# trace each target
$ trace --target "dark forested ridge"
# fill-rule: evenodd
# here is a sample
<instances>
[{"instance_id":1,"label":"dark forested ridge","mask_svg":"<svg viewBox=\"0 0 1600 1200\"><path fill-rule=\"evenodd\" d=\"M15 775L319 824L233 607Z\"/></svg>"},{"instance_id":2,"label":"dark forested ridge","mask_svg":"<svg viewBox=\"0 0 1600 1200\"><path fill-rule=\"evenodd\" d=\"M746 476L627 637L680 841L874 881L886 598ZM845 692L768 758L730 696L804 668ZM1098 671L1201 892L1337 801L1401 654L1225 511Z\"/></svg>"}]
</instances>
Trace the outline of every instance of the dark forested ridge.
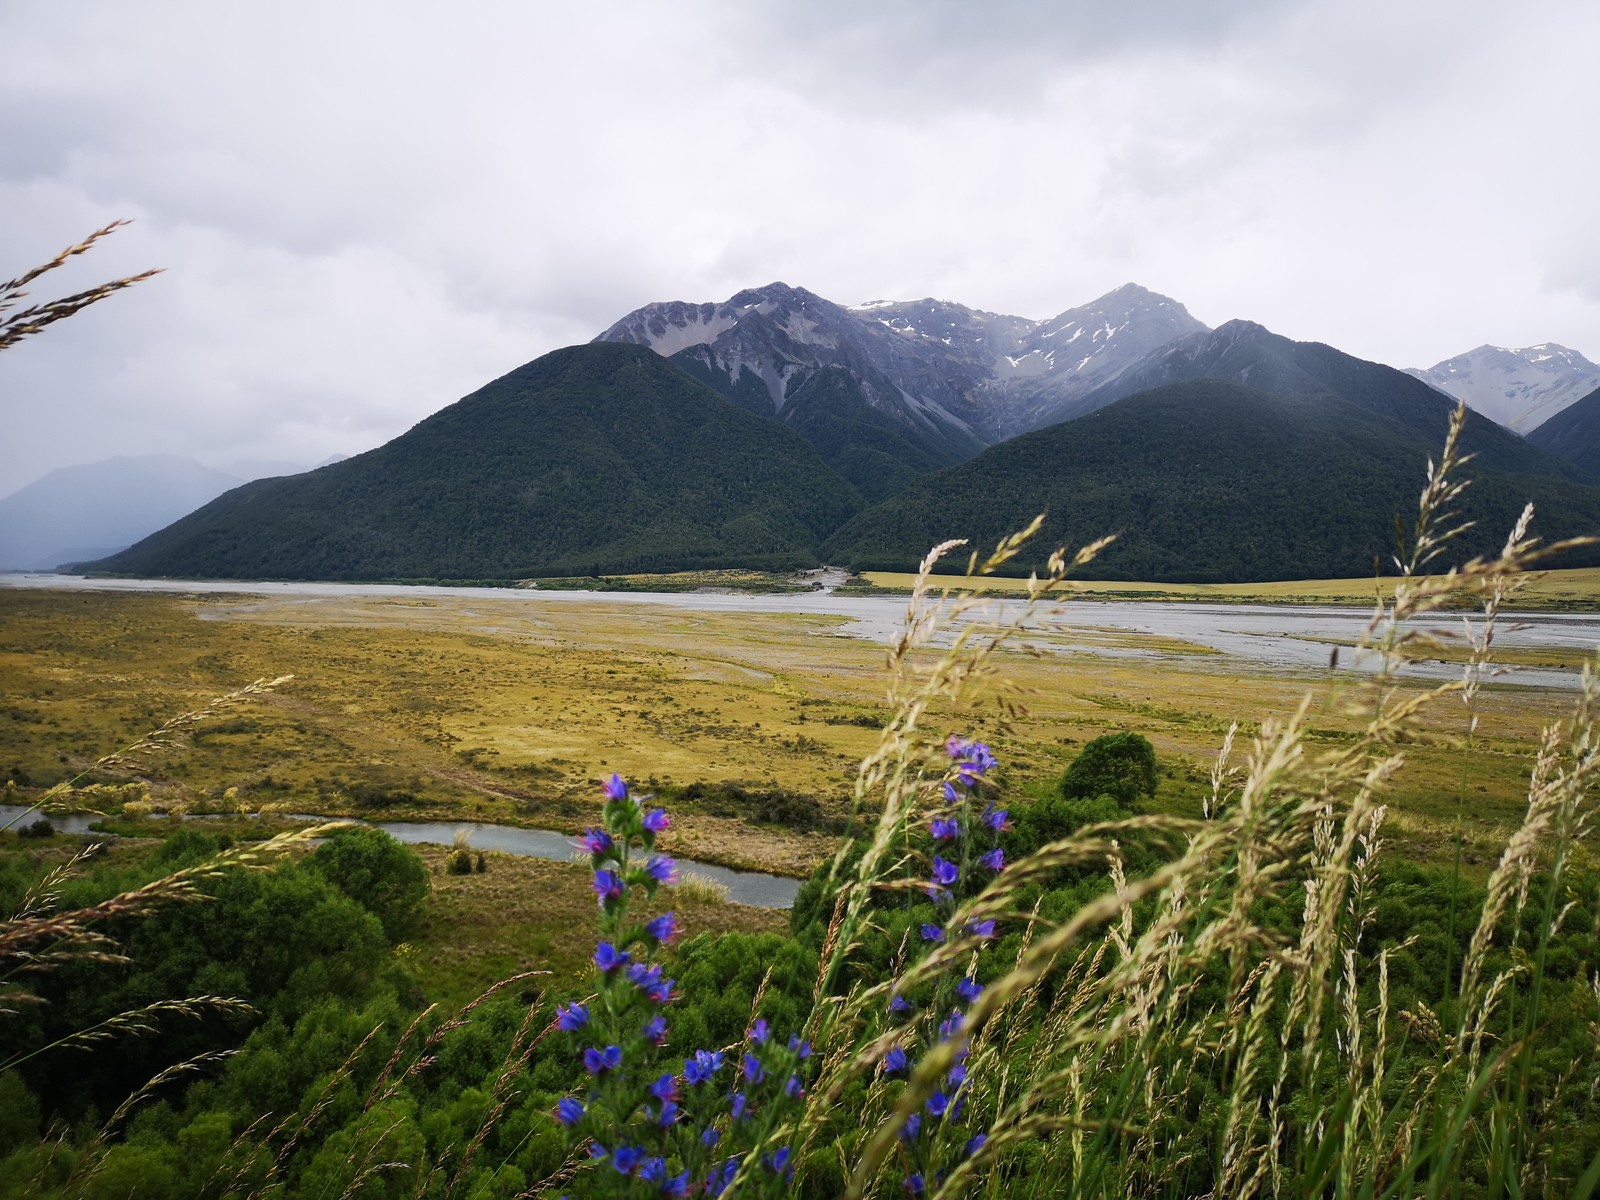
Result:
<instances>
[{"instance_id":1,"label":"dark forested ridge","mask_svg":"<svg viewBox=\"0 0 1600 1200\"><path fill-rule=\"evenodd\" d=\"M1534 446L1560 458L1587 472L1600 476L1600 389L1596 389L1545 421L1527 435L1527 441Z\"/></svg>"},{"instance_id":2,"label":"dark forested ridge","mask_svg":"<svg viewBox=\"0 0 1600 1200\"><path fill-rule=\"evenodd\" d=\"M1169 385L1122 400L1088 416L1014 439L967 463L923 479L903 493L858 515L824 544L823 556L861 568L910 569L932 543L963 536L987 546L1042 512L1049 514L1038 544L1077 546L1107 533L1120 537L1087 574L1100 578L1181 581L1236 581L1360 576L1393 553L1396 514L1411 521L1429 455L1437 457L1447 427L1444 411L1430 437L1391 417L1328 394L1278 395L1213 379ZM1600 531L1600 489L1561 479L1483 469L1475 462L1464 512L1480 523L1459 545L1462 553L1496 550L1527 499L1539 506L1534 530L1547 538ZM1591 552L1562 561L1568 567L1600 560Z\"/></svg>"},{"instance_id":3,"label":"dark forested ridge","mask_svg":"<svg viewBox=\"0 0 1600 1200\"><path fill-rule=\"evenodd\" d=\"M791 567L814 564L817 544L861 506L860 497L799 436L771 419L746 412L643 347L606 343L562 349L525 365L427 419L386 446L306 475L259 481L234 490L122 553L93 565L99 570L142 575L238 578L400 579L489 579L730 566Z\"/></svg>"}]
</instances>

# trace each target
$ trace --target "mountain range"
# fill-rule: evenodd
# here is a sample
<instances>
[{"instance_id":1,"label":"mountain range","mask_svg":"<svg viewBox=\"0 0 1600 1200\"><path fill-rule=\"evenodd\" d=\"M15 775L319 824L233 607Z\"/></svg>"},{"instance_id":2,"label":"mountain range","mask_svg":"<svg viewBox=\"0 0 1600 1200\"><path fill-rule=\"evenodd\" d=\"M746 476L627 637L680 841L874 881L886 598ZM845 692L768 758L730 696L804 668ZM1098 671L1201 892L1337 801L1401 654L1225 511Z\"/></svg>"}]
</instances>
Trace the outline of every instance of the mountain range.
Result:
<instances>
[{"instance_id":1,"label":"mountain range","mask_svg":"<svg viewBox=\"0 0 1600 1200\"><path fill-rule=\"evenodd\" d=\"M590 343L551 353L481 388L379 449L298 477L258 481L227 493L96 568L120 573L268 578L489 580L731 566L908 566L949 535L989 543L1046 510L1051 545L1120 533L1095 573L1114 578L1247 580L1368 573L1391 552L1396 514L1410 514L1429 458L1438 452L1455 402L1417 376L1237 319L1210 330L1172 300L1131 284L1042 322L931 300L844 306L780 283L711 304L661 303L633 311ZM1531 441L1471 410L1462 437L1476 480L1467 503L1480 529L1459 544L1463 551L1490 550L1530 497L1539 505L1538 532L1552 537L1600 530L1597 465L1570 461L1581 437Z\"/></svg>"}]
</instances>

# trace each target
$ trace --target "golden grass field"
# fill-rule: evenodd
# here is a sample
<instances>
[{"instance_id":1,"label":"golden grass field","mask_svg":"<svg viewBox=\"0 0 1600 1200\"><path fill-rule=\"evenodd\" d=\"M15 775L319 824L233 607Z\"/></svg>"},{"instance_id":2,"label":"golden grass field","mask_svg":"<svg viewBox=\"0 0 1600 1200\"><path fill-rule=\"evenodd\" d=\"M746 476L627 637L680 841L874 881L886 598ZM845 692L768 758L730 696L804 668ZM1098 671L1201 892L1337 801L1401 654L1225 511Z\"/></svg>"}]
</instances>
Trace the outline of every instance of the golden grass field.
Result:
<instances>
[{"instance_id":1,"label":"golden grass field","mask_svg":"<svg viewBox=\"0 0 1600 1200\"><path fill-rule=\"evenodd\" d=\"M1393 580L1357 579L1305 580L1244 584L1178 584L1114 581L1073 581L1068 587L1087 598L1105 598L1235 603L1372 605L1379 585L1393 586ZM1541 572L1518 598L1517 608L1540 609L1591 610L1600 605L1600 567ZM916 578L912 574L867 571L862 577L875 587L886 589L909 589ZM999 591L1024 591L1028 582L1023 579L989 577L975 582L980 589ZM966 587L970 581L956 575L947 579L950 587Z\"/></svg>"},{"instance_id":2,"label":"golden grass field","mask_svg":"<svg viewBox=\"0 0 1600 1200\"><path fill-rule=\"evenodd\" d=\"M847 816L855 763L873 746L885 708L884 648L840 633L843 617L763 613L709 614L659 606L552 597L334 598L171 595L0 590L0 772L17 800L80 769L175 714L262 676L294 675L275 695L252 700L201 728L184 751L154 760L150 795L159 807L261 809L375 817L487 820L575 831L598 816L598 783L613 770L641 783L734 783L813 796L828 816ZM1028 714L1003 731L983 714L937 714L950 729L975 729L995 740L1013 794L1048 788L1083 742L1106 731L1140 730L1154 742L1164 770L1157 807L1195 815L1219 744L1235 717L1247 734L1262 717L1290 712L1308 688L1314 690L1313 743L1336 744L1352 727L1327 680L1241 670L1185 643L1155 639L1155 658L1006 654L1009 672L1027 692ZM1403 854L1440 859L1462 808L1468 868L1481 869L1518 816L1537 729L1566 710L1570 694L1486 687L1480 729L1469 751L1447 744L1466 728L1460 703L1441 705L1429 720L1434 742L1413 744L1393 796L1389 835ZM824 859L837 840L829 833L754 822L726 804L681 804L666 846L685 857L800 875ZM1137 644L1140 635L1114 630L1107 645Z\"/></svg>"}]
</instances>

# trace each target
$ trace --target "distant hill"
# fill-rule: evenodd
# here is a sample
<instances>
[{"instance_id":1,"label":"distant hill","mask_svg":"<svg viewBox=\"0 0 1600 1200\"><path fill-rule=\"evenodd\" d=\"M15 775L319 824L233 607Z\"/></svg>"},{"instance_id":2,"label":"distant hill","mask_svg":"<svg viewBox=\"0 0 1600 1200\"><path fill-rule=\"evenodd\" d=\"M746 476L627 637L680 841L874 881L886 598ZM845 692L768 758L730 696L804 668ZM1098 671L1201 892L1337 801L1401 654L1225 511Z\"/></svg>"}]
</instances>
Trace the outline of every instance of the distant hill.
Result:
<instances>
[{"instance_id":1,"label":"distant hill","mask_svg":"<svg viewBox=\"0 0 1600 1200\"><path fill-rule=\"evenodd\" d=\"M1600 386L1600 366L1587 360L1581 353L1552 342L1523 348L1510 348L1485 345L1425 369L1409 369L1408 372L1505 426L1526 435L1582 397Z\"/></svg>"},{"instance_id":2,"label":"distant hill","mask_svg":"<svg viewBox=\"0 0 1600 1200\"><path fill-rule=\"evenodd\" d=\"M1600 386L1593 391L1564 408L1527 434L1528 442L1547 453L1557 456L1594 475L1600 476Z\"/></svg>"},{"instance_id":3,"label":"distant hill","mask_svg":"<svg viewBox=\"0 0 1600 1200\"><path fill-rule=\"evenodd\" d=\"M61 565L114 553L160 529L242 482L240 478L175 455L118 456L99 462L56 469L0 501L0 570L51 570Z\"/></svg>"},{"instance_id":4,"label":"distant hill","mask_svg":"<svg viewBox=\"0 0 1600 1200\"><path fill-rule=\"evenodd\" d=\"M92 565L99 571L142 575L275 579L496 579L745 565L779 567L815 564L818 543L862 505L859 497L797 433L736 406L644 347L593 344L553 352L494 381L376 450L295 477L259 481L236 489L124 552Z\"/></svg>"},{"instance_id":5,"label":"distant hill","mask_svg":"<svg viewBox=\"0 0 1600 1200\"><path fill-rule=\"evenodd\" d=\"M1044 321L987 313L948 301L929 299L845 307L800 288L776 283L739 293L721 304L672 302L648 305L620 319L596 339L649 346L744 408L786 422L813 443L825 460L870 498L886 495L929 469L954 464L1011 435L1054 422L1065 405L1176 336L1206 329L1175 301L1132 284Z\"/></svg>"},{"instance_id":6,"label":"distant hill","mask_svg":"<svg viewBox=\"0 0 1600 1200\"><path fill-rule=\"evenodd\" d=\"M983 550L1042 511L1049 513L1032 567L1055 545L1077 546L1111 532L1121 536L1088 574L1096 578L1234 582L1366 575L1394 551L1394 516L1412 519L1428 455L1437 456L1446 428L1442 412L1430 436L1391 416L1327 393L1276 394L1222 380L1200 379L1172 384L1123 399L1082 418L1013 439L960 466L920 480L901 494L859 513L824 544L824 556L857 568L910 569L929 546L949 537L966 537ZM1600 532L1600 489L1549 476L1518 475L1474 465L1465 511L1481 523L1460 545L1461 552L1493 552L1529 497L1539 506L1534 531L1548 537ZM1564 565L1600 562L1593 552Z\"/></svg>"}]
</instances>

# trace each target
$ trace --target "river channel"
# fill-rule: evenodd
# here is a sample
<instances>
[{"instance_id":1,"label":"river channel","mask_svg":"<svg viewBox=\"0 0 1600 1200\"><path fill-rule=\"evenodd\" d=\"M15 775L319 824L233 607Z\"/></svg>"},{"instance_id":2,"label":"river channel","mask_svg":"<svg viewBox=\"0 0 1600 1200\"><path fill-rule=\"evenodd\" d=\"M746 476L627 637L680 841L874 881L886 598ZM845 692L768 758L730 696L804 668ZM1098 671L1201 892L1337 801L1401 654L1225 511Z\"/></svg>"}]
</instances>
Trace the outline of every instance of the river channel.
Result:
<instances>
[{"instance_id":1,"label":"river channel","mask_svg":"<svg viewBox=\"0 0 1600 1200\"><path fill-rule=\"evenodd\" d=\"M572 836L558 832L494 824L461 822L379 822L358 822L381 829L402 843L451 845L460 832L473 850L486 850L557 861L570 861L577 852ZM785 909L792 906L800 884L798 880L759 872L743 871L678 858L680 872L688 872L727 887L729 901L761 908ZM48 814L48 819L57 832L77 835L95 833L93 825L104 818L89 813ZM20 805L0 805L0 829L22 827L37 819L40 814ZM314 822L342 819L320 817L310 814L292 814L292 819ZM192 819L206 819L202 814Z\"/></svg>"}]
</instances>

